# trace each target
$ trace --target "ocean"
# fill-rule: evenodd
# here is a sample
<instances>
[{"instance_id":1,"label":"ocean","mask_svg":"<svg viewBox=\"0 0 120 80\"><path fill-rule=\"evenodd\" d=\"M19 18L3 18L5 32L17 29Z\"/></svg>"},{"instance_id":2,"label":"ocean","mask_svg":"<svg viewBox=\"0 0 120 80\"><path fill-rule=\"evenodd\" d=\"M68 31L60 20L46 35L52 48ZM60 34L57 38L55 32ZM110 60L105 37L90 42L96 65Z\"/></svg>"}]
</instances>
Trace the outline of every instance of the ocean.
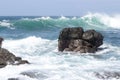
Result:
<instances>
[{"instance_id":1,"label":"ocean","mask_svg":"<svg viewBox=\"0 0 120 80\"><path fill-rule=\"evenodd\" d=\"M98 73L107 72L120 72L120 20L120 15L112 15L96 13L91 13L81 16L44 16L46 17L40 16L0 16L0 37L3 37L4 39L2 47L7 49L11 52L17 56L19 56L26 60L27 60L32 64L16 65L8 65L4 68L0 68L0 80L8 80L8 78L17 78L20 80L99 80L99 78L95 76L95 72L100 72ZM59 33L62 29L68 27L81 27L85 30L94 29L99 32L104 36L104 40L103 45L99 47L104 49L99 51L94 54L90 53L92 54L87 53L83 55L79 54L70 54L69 52L66 54L62 53L57 50L58 46L58 39ZM117 80L116 78L112 78L109 80ZM24 73L28 73L28 75L23 75Z\"/></svg>"}]
</instances>

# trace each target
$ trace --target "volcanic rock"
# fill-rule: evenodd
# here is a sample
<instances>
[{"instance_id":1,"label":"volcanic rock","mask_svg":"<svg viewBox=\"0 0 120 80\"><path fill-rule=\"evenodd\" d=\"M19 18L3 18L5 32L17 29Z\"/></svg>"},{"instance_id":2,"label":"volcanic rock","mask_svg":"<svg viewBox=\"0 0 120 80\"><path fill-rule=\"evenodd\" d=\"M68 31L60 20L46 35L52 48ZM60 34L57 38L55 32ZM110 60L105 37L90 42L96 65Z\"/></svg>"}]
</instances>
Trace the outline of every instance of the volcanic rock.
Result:
<instances>
[{"instance_id":1,"label":"volcanic rock","mask_svg":"<svg viewBox=\"0 0 120 80\"><path fill-rule=\"evenodd\" d=\"M71 51L83 53L88 53L86 52L91 53L92 53L96 52L98 47L103 44L103 38L102 34L94 30L89 30L84 32L83 28L81 27L76 27L72 28L64 28L60 33L58 40L58 50L61 51Z\"/></svg>"}]
</instances>

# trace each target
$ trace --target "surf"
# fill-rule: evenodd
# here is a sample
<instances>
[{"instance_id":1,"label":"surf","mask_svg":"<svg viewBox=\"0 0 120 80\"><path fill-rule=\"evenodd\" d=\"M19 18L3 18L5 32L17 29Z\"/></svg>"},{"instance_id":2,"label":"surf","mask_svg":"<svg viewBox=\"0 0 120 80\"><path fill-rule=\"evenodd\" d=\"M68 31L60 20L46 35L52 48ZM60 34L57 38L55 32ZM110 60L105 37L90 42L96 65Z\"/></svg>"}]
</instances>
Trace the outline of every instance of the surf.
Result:
<instances>
[{"instance_id":1,"label":"surf","mask_svg":"<svg viewBox=\"0 0 120 80\"><path fill-rule=\"evenodd\" d=\"M67 16L68 17L62 16L53 16L49 17L51 16L45 17L43 16L35 18L34 17L30 18L32 17L29 18L29 17L22 18L22 17L18 19L6 20L4 20L0 21L0 28L4 27L14 29L12 28L16 29L31 30L38 30L38 29L40 30L44 28L46 29L55 28L73 27L76 27L81 26L86 29L86 28L101 29L106 29L111 28L116 29L120 29L120 23L119 25L120 15L112 15L111 17L111 15L96 13L89 13L85 15L80 17L76 16L78 17L74 16L73 17L69 16L71 17Z\"/></svg>"},{"instance_id":2,"label":"surf","mask_svg":"<svg viewBox=\"0 0 120 80\"><path fill-rule=\"evenodd\" d=\"M117 64L120 64L120 47L119 42L120 44L119 38L120 40L119 34L120 28L119 19L119 14L117 15L112 15L97 13L91 13L81 16L42 16L30 17L26 16L18 17L17 16L11 17L0 17L0 36L4 37L3 48L6 48L17 56L19 56L26 60L27 60L32 64L27 64L16 66L18 65L9 65L4 68L0 68L0 73L3 75L0 75L0 80L6 80L9 78L17 78L21 80L54 80L52 79L59 80L80 80L78 79L85 80L98 80L98 79L94 74L94 72L115 71L120 71L120 66ZM100 48L96 54L91 54L91 56L88 52L86 55L81 54L75 55L71 54L68 52L64 52L62 53L57 50L58 48L58 37L59 33L63 28L70 27L79 27L79 26L85 29L86 30L90 29L94 29L98 31L103 34L104 38L104 43ZM30 74L34 75L31 78ZM117 80L116 77L115 80Z\"/></svg>"}]
</instances>

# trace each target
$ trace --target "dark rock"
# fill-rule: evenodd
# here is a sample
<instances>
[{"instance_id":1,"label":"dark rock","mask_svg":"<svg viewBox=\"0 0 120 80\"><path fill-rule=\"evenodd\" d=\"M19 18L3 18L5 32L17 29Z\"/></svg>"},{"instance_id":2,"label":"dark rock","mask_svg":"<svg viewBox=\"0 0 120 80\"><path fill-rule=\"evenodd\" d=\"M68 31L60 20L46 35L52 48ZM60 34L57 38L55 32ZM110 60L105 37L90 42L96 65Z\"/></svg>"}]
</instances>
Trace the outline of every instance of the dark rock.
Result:
<instances>
[{"instance_id":1,"label":"dark rock","mask_svg":"<svg viewBox=\"0 0 120 80\"><path fill-rule=\"evenodd\" d=\"M31 64L26 60L22 60L18 62L14 65L26 64Z\"/></svg>"},{"instance_id":2,"label":"dark rock","mask_svg":"<svg viewBox=\"0 0 120 80\"><path fill-rule=\"evenodd\" d=\"M7 64L5 60L4 62L4 60L0 58L0 68L2 68L6 66Z\"/></svg>"},{"instance_id":3,"label":"dark rock","mask_svg":"<svg viewBox=\"0 0 120 80\"><path fill-rule=\"evenodd\" d=\"M82 38L83 30L81 27L76 27L78 28L64 28L60 33L58 43L58 47L59 51L63 51L66 47L67 49L70 42L71 39L78 39Z\"/></svg>"},{"instance_id":4,"label":"dark rock","mask_svg":"<svg viewBox=\"0 0 120 80\"><path fill-rule=\"evenodd\" d=\"M8 64L13 64L15 61L15 55L14 55L7 50L8 49L1 48L0 51L0 59L1 59L0 63L2 63L6 62Z\"/></svg>"},{"instance_id":5,"label":"dark rock","mask_svg":"<svg viewBox=\"0 0 120 80\"><path fill-rule=\"evenodd\" d=\"M12 65L27 64L25 63L29 64L30 63L26 60L22 60L22 58L21 57L17 57L12 53L7 50L8 49L1 48L2 44L3 38L0 38L0 68L2 68L9 64ZM17 64L16 62L17 60Z\"/></svg>"},{"instance_id":6,"label":"dark rock","mask_svg":"<svg viewBox=\"0 0 120 80\"><path fill-rule=\"evenodd\" d=\"M2 68L9 64L11 65L15 65L26 64L26 63L28 64L30 63L26 60L22 60L22 58L21 57L17 57L6 49L2 48L0 48L0 68ZM17 64L16 62L17 60Z\"/></svg>"},{"instance_id":7,"label":"dark rock","mask_svg":"<svg viewBox=\"0 0 120 80\"><path fill-rule=\"evenodd\" d=\"M81 39L82 37L83 32L84 32L82 28L81 27L77 27L75 28L65 28L61 31L59 36L59 40L63 40L76 39Z\"/></svg>"},{"instance_id":8,"label":"dark rock","mask_svg":"<svg viewBox=\"0 0 120 80\"><path fill-rule=\"evenodd\" d=\"M20 80L17 78L8 78L8 80Z\"/></svg>"},{"instance_id":9,"label":"dark rock","mask_svg":"<svg viewBox=\"0 0 120 80\"><path fill-rule=\"evenodd\" d=\"M58 50L61 51L62 51L66 48L68 48L69 44L70 41L68 40L58 40Z\"/></svg>"},{"instance_id":10,"label":"dark rock","mask_svg":"<svg viewBox=\"0 0 120 80\"><path fill-rule=\"evenodd\" d=\"M23 59L20 57L15 57L15 61L21 61Z\"/></svg>"},{"instance_id":11,"label":"dark rock","mask_svg":"<svg viewBox=\"0 0 120 80\"><path fill-rule=\"evenodd\" d=\"M69 28L70 30L69 29L69 33L68 36L69 34L69 39L81 39L84 32L82 28L81 27L78 27L74 28Z\"/></svg>"},{"instance_id":12,"label":"dark rock","mask_svg":"<svg viewBox=\"0 0 120 80\"><path fill-rule=\"evenodd\" d=\"M103 44L103 37L100 33L95 31L96 30L87 30L89 31L85 31L83 34L82 39L88 42L97 47L98 47Z\"/></svg>"},{"instance_id":13,"label":"dark rock","mask_svg":"<svg viewBox=\"0 0 120 80\"><path fill-rule=\"evenodd\" d=\"M69 38L68 33L69 35L70 29L68 28L64 28L60 33L59 40L68 40Z\"/></svg>"},{"instance_id":14,"label":"dark rock","mask_svg":"<svg viewBox=\"0 0 120 80\"><path fill-rule=\"evenodd\" d=\"M92 53L96 52L98 47L103 44L103 38L102 34L99 34L101 33L94 31L96 30L89 30L84 32L82 28L80 27L76 27L78 28L64 28L60 33L58 43L58 50L61 51L71 51L83 53L88 53L86 52Z\"/></svg>"},{"instance_id":15,"label":"dark rock","mask_svg":"<svg viewBox=\"0 0 120 80\"><path fill-rule=\"evenodd\" d=\"M0 49L2 45L2 42L4 39L0 37Z\"/></svg>"},{"instance_id":16,"label":"dark rock","mask_svg":"<svg viewBox=\"0 0 120 80\"><path fill-rule=\"evenodd\" d=\"M71 51L83 53L89 52L90 53L94 53L96 51L96 47L95 49L94 46L91 44L83 40L79 39L75 40L70 40L70 41L67 48L64 49L64 51Z\"/></svg>"}]
</instances>

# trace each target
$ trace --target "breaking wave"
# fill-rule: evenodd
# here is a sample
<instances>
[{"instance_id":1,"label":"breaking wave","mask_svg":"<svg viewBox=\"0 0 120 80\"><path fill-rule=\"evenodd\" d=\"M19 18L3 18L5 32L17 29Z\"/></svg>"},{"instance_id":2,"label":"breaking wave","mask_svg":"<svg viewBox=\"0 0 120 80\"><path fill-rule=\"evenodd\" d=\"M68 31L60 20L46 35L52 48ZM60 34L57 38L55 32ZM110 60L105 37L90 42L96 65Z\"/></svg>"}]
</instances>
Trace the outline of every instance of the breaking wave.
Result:
<instances>
[{"instance_id":1,"label":"breaking wave","mask_svg":"<svg viewBox=\"0 0 120 80\"><path fill-rule=\"evenodd\" d=\"M79 26L84 28L97 29L105 29L109 28L120 29L120 22L119 24L120 19L120 15L115 15L111 16L106 14L93 13L95 14L90 13L86 15L81 17L67 17L63 16L59 17L59 16L48 17L44 17L30 18L29 17L13 20L8 20L10 21L4 20L5 21L0 21L0 26L10 28L10 26L13 30L13 28L16 29L34 30L46 29L55 28L73 27L79 27Z\"/></svg>"},{"instance_id":2,"label":"breaking wave","mask_svg":"<svg viewBox=\"0 0 120 80\"><path fill-rule=\"evenodd\" d=\"M8 65L5 67L0 69L0 80L8 80L8 78L11 78L11 80L16 78L20 80L100 80L95 76L95 72L120 72L120 35L120 23L118 22L120 19L119 15L111 15L95 13L95 14L90 13L86 15L81 17L78 16L74 17L67 17L63 16L59 17L60 16L46 17L9 17L1 19L0 20L0 34L4 39L2 47L7 49L14 54L21 57L25 60L27 60L32 64L16 65ZM93 29L98 30L103 34L104 38L104 43L96 53L97 54L91 54L87 53L84 55L78 54L72 55L74 54L68 54L71 52L64 52L62 53L57 51L58 45L58 36L61 29L67 27L79 27L79 26L83 27L85 30L88 29ZM109 80L117 80L117 78L112 78Z\"/></svg>"},{"instance_id":3,"label":"breaking wave","mask_svg":"<svg viewBox=\"0 0 120 80\"><path fill-rule=\"evenodd\" d=\"M100 47L103 48L107 47L107 48L101 51L99 51L95 54L89 55L76 55L64 54L57 51L57 44L58 46L57 40L54 40L44 39L40 37L31 36L23 39L13 40L5 40L3 44L3 47L8 49L16 55L21 57L24 59L26 59L32 63L28 65L27 64L23 65L15 66L9 65L4 68L0 69L1 74L1 80L6 80L9 78L17 78L20 80L62 80L60 79L69 80L80 80L78 79L87 80L99 80L96 76L95 78L94 72L109 71L119 71L120 67L118 64L120 64L120 57L119 59L120 53L120 47L109 45L111 44L105 43ZM34 43L35 44L30 44L30 43ZM71 76L73 77L68 77ZM114 68L111 68L112 67ZM23 75L24 74L26 75Z\"/></svg>"}]
</instances>

